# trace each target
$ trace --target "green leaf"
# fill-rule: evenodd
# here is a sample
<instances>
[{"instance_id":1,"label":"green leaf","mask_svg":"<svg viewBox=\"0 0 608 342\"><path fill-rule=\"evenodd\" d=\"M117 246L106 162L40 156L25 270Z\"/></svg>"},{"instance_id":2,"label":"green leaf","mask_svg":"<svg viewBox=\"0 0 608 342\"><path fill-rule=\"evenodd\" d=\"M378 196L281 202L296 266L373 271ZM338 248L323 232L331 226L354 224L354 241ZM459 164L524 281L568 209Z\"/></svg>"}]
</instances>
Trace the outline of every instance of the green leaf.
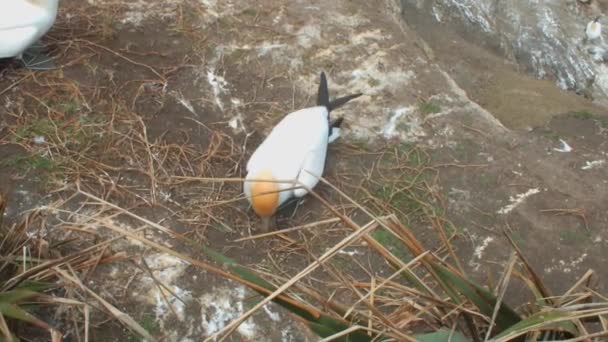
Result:
<instances>
[{"instance_id":1,"label":"green leaf","mask_svg":"<svg viewBox=\"0 0 608 342\"><path fill-rule=\"evenodd\" d=\"M438 264L433 264L433 268L445 283L449 284L470 301L477 306L480 312L488 317L492 317L494 309L497 303L497 299L492 293L480 286L469 280L465 279L446 268ZM496 317L496 332L501 332L511 327L521 321L521 317L512 309L503 302L500 306L498 314Z\"/></svg>"},{"instance_id":2,"label":"green leaf","mask_svg":"<svg viewBox=\"0 0 608 342\"><path fill-rule=\"evenodd\" d=\"M350 325L342 321L336 319L322 312L318 318L312 315L307 311L286 301L279 298L271 300L288 310L306 320L313 331L320 336L325 337L336 334L349 328ZM199 246L206 255L227 267L233 272L243 279L258 286L262 287L270 291L275 291L277 288L253 272L240 265L234 260L224 255L205 246ZM368 342L373 340L376 336L370 336L365 332L360 330L351 333L338 341ZM268 294L258 291L261 295L265 296Z\"/></svg>"},{"instance_id":3,"label":"green leaf","mask_svg":"<svg viewBox=\"0 0 608 342\"><path fill-rule=\"evenodd\" d=\"M405 263L411 261L403 255L408 255L400 249L404 249L403 244L396 242L397 240L385 230L379 230L371 234L371 237L388 251L392 253L397 258ZM411 270L407 269L400 273L402 277L410 284L419 291L423 293L430 294L422 282L415 276ZM391 260L387 259L390 265L397 270L401 268L400 264L395 263Z\"/></svg>"},{"instance_id":4,"label":"green leaf","mask_svg":"<svg viewBox=\"0 0 608 342\"><path fill-rule=\"evenodd\" d=\"M17 286L17 289L22 290L27 290L40 293L41 292L52 288L56 286L57 285L49 282L46 282L30 280L26 280Z\"/></svg>"},{"instance_id":5,"label":"green leaf","mask_svg":"<svg viewBox=\"0 0 608 342\"><path fill-rule=\"evenodd\" d=\"M418 335L414 336L417 342L447 342L449 341L454 342L469 342L470 340L465 336L459 332L455 331L453 332L449 330L445 329L441 329L436 332ZM451 334L451 339L449 338Z\"/></svg>"},{"instance_id":6,"label":"green leaf","mask_svg":"<svg viewBox=\"0 0 608 342\"><path fill-rule=\"evenodd\" d=\"M38 295L38 293L33 291L25 290L11 290L13 291L8 291L0 293L0 304L13 304L21 301Z\"/></svg>"},{"instance_id":7,"label":"green leaf","mask_svg":"<svg viewBox=\"0 0 608 342\"><path fill-rule=\"evenodd\" d=\"M4 316L19 320L33 324L38 326L44 329L50 329L49 325L21 308L13 304L0 304L0 314L4 315Z\"/></svg>"},{"instance_id":8,"label":"green leaf","mask_svg":"<svg viewBox=\"0 0 608 342\"><path fill-rule=\"evenodd\" d=\"M190 244L192 244L202 249L203 252L213 259L227 266L231 266L238 265L238 264L235 260L224 255L212 249L205 246L201 246L190 240L189 239Z\"/></svg>"},{"instance_id":9,"label":"green leaf","mask_svg":"<svg viewBox=\"0 0 608 342\"><path fill-rule=\"evenodd\" d=\"M332 340L332 341L349 342L378 342L385 341L387 338L378 337L373 335L369 336L365 331L361 330L357 330L345 336L338 338ZM308 325L310 329L314 332L320 337L325 338L336 334L344 330L336 331L328 328L328 327L321 324L313 323L309 322Z\"/></svg>"},{"instance_id":10,"label":"green leaf","mask_svg":"<svg viewBox=\"0 0 608 342\"><path fill-rule=\"evenodd\" d=\"M503 331L491 340L496 340L512 336L524 335L528 332L540 330L549 330L562 331L570 335L568 338L572 338L578 334L578 331L576 327L572 322L562 320L572 317L572 314L565 312L554 311L550 312L539 312L523 320L509 328Z\"/></svg>"}]
</instances>

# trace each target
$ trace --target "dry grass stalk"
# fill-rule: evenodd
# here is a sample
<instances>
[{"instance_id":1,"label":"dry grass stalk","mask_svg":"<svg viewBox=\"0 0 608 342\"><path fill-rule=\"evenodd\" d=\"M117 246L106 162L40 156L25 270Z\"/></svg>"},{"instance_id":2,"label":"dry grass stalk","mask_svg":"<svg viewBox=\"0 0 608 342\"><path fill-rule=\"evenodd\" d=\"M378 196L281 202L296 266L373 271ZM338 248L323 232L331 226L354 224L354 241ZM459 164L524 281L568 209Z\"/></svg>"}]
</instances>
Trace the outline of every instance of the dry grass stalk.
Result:
<instances>
[{"instance_id":1,"label":"dry grass stalk","mask_svg":"<svg viewBox=\"0 0 608 342\"><path fill-rule=\"evenodd\" d=\"M154 276L153 272L148 265L145 260L145 258L141 258L141 262L144 267L154 282L158 289L165 303L170 310L174 317L179 317L176 312L174 307L167 297L165 291L169 292L172 296L176 298L183 303L183 300L172 291L168 286L164 284L160 281Z\"/></svg>"},{"instance_id":2,"label":"dry grass stalk","mask_svg":"<svg viewBox=\"0 0 608 342\"><path fill-rule=\"evenodd\" d=\"M588 222L586 214L586 210L583 208L576 208L572 209L548 209L540 210L540 212L554 213L557 215L573 215L578 217L581 218L584 224L584 227L588 234L589 233L590 233Z\"/></svg>"},{"instance_id":3,"label":"dry grass stalk","mask_svg":"<svg viewBox=\"0 0 608 342\"><path fill-rule=\"evenodd\" d=\"M206 339L206 341L210 341L218 337L222 336L221 340L225 339L228 335L255 312L267 303L279 295L301 279L310 273L333 256L340 250L355 241L376 226L374 221L359 229L341 241L320 257L313 263L301 271L295 276L281 286L271 294L266 297L251 309L229 324L217 333ZM412 340L407 335L403 335L408 340Z\"/></svg>"},{"instance_id":4,"label":"dry grass stalk","mask_svg":"<svg viewBox=\"0 0 608 342\"><path fill-rule=\"evenodd\" d=\"M103 50L123 59L132 64L143 67L147 69L157 76L164 85L167 81L166 78L157 71L152 67L148 65L135 61L107 47L93 42L88 40L80 39L74 39L72 43L83 43Z\"/></svg>"},{"instance_id":5,"label":"dry grass stalk","mask_svg":"<svg viewBox=\"0 0 608 342\"><path fill-rule=\"evenodd\" d=\"M428 254L428 251L417 256L398 270L392 274L392 275L385 279L377 286L372 285L373 288L369 292L354 303L352 305L347 311L344 315L344 317L348 316L352 311L356 305L365 300L369 298L371 304L371 299L376 291L382 288L391 281L403 272L419 262L423 258Z\"/></svg>"},{"instance_id":6,"label":"dry grass stalk","mask_svg":"<svg viewBox=\"0 0 608 342\"><path fill-rule=\"evenodd\" d=\"M141 336L151 341L155 341L157 340L153 337L131 317L123 312L119 310L114 306L106 301L95 292L91 290L87 287L76 277L69 274L65 271L55 266L55 271L64 279L69 281L83 290L98 301L109 313L121 322L127 327L137 333Z\"/></svg>"},{"instance_id":7,"label":"dry grass stalk","mask_svg":"<svg viewBox=\"0 0 608 342\"><path fill-rule=\"evenodd\" d=\"M425 288L428 293L436 297L440 297L428 286L414 273L403 267L406 265L402 260L398 258L381 244L370 236L364 234L363 238L368 245L379 254L390 264L397 269L404 268L408 277L419 285ZM321 178L321 181L333 188L336 191L363 212L388 231L394 233L385 222L387 222L394 217L394 215L388 216L385 218L378 218L347 195L342 192L325 179ZM325 206L331 210L336 216L340 217L347 226L353 230L357 230L357 225L338 211L324 199L311 190L310 194L318 200Z\"/></svg>"},{"instance_id":8,"label":"dry grass stalk","mask_svg":"<svg viewBox=\"0 0 608 342\"><path fill-rule=\"evenodd\" d=\"M12 340L11 332L10 331L7 324L6 320L5 320L3 315L0 315L0 331L4 337L5 342L6 341L8 341Z\"/></svg>"},{"instance_id":9,"label":"dry grass stalk","mask_svg":"<svg viewBox=\"0 0 608 342\"><path fill-rule=\"evenodd\" d=\"M569 289L559 298L558 297L557 304L558 306L562 306L564 302L564 299L569 297L574 291L581 287L584 283L588 283L591 278L596 273L592 270L587 270L585 274ZM588 294L591 295L591 293Z\"/></svg>"},{"instance_id":10,"label":"dry grass stalk","mask_svg":"<svg viewBox=\"0 0 608 342\"><path fill-rule=\"evenodd\" d=\"M525 335L532 332L538 331L544 327L548 326L552 323L566 322L574 320L595 317L608 314L608 308L601 308L603 309L598 309L580 310L575 313L557 318L543 321L537 324L532 325L515 333L499 338L495 338L494 341L499 342L503 342L512 341L514 338ZM607 334L608 331L604 331L603 334Z\"/></svg>"},{"instance_id":11,"label":"dry grass stalk","mask_svg":"<svg viewBox=\"0 0 608 342\"><path fill-rule=\"evenodd\" d=\"M517 254L519 258L524 264L526 270L530 276L530 278L535 285L535 286L540 292L544 298L548 298L549 303L555 305L554 301L549 298L553 296L550 291L544 284L541 279L531 266L527 259L519 248L510 236L505 232L505 235Z\"/></svg>"},{"instance_id":12,"label":"dry grass stalk","mask_svg":"<svg viewBox=\"0 0 608 342\"><path fill-rule=\"evenodd\" d=\"M349 328L345 330L330 336L320 339L319 342L328 342L333 341L340 338L344 336L346 336L353 332L360 330L367 330L371 332L374 331L358 325L354 325Z\"/></svg>"},{"instance_id":13,"label":"dry grass stalk","mask_svg":"<svg viewBox=\"0 0 608 342\"><path fill-rule=\"evenodd\" d=\"M156 206L157 200L157 192L158 184L155 173L154 161L154 157L150 147L150 143L148 139L147 129L145 124L139 115L137 118L141 126L142 134L143 136L139 139L143 140L148 156L148 174L150 178L151 185L150 185L152 204Z\"/></svg>"},{"instance_id":14,"label":"dry grass stalk","mask_svg":"<svg viewBox=\"0 0 608 342\"><path fill-rule=\"evenodd\" d=\"M94 218L89 218L100 225L113 231L123 236L140 242L147 246L159 251L176 257L197 267L245 285L259 292L267 294L272 292L265 288L237 277L230 273L180 253L170 248L166 247L123 229L117 226L113 223L107 220ZM319 316L320 312L315 309L310 307L304 306L299 302L285 296L280 296L280 299L293 305L298 307L313 316ZM119 207L117 207L126 213L129 212ZM132 213L130 214L134 217L140 217ZM167 230L164 226L162 230ZM155 226L159 226L158 224L154 224Z\"/></svg>"},{"instance_id":15,"label":"dry grass stalk","mask_svg":"<svg viewBox=\"0 0 608 342\"><path fill-rule=\"evenodd\" d=\"M484 342L487 342L491 335L493 327L494 329L496 319L505 294L508 286L511 280L511 275L517 261L517 256L515 252L512 252L502 277L499 283L498 290L498 299L493 312L489 326L484 339Z\"/></svg>"},{"instance_id":16,"label":"dry grass stalk","mask_svg":"<svg viewBox=\"0 0 608 342\"><path fill-rule=\"evenodd\" d=\"M259 234L234 240L234 242L240 242L264 238L277 235L300 230L312 228L323 225L328 224L339 222L341 220L338 218L333 218L329 219L323 220L316 222L285 229L278 230L271 232Z\"/></svg>"},{"instance_id":17,"label":"dry grass stalk","mask_svg":"<svg viewBox=\"0 0 608 342\"><path fill-rule=\"evenodd\" d=\"M362 300L364 296L352 283L351 281L338 271L324 264L323 267L329 270L329 273L335 278L339 280L343 287L349 289L359 297L358 303L363 301L372 314L364 318L361 322L365 322L365 319L370 322L375 319L383 323L386 328L386 333L391 332L401 338L408 338L408 336L403 334L402 332L395 323L389 319L375 306L370 304L370 302ZM344 319L349 316L350 316L354 308L354 304L347 312L342 315ZM363 311L358 313L359 316L363 315ZM368 330L368 334L370 334L371 330Z\"/></svg>"},{"instance_id":18,"label":"dry grass stalk","mask_svg":"<svg viewBox=\"0 0 608 342\"><path fill-rule=\"evenodd\" d=\"M370 307L374 307L375 303L374 301L375 297L375 293L377 289L376 284L376 278L377 277L373 276L371 278L371 282L369 300L369 305ZM370 318L369 318L367 327L369 332L372 328L373 323L371 318L373 313L374 312L370 309L368 314ZM370 336L372 335L368 333Z\"/></svg>"}]
</instances>

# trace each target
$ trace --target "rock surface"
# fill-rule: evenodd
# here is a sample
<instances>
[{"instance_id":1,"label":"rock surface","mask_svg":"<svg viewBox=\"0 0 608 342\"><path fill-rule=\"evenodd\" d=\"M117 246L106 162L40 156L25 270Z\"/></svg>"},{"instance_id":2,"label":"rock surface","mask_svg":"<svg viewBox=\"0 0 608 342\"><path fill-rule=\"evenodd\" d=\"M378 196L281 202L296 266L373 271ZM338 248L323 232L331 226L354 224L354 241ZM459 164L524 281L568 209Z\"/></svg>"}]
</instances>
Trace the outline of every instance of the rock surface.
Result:
<instances>
[{"instance_id":1,"label":"rock surface","mask_svg":"<svg viewBox=\"0 0 608 342\"><path fill-rule=\"evenodd\" d=\"M592 96L596 101L604 106L608 105L608 69L605 65L606 45L604 41L592 42L583 42L583 32L588 22L603 12L606 6L605 1L592 1L588 4L573 0L565 1L559 0L537 1L519 0L505 1L467 0L401 0L404 18L411 20L426 21L429 26L439 24L455 30L470 41L480 42L493 49L541 79L551 79L561 88Z\"/></svg>"}]
</instances>

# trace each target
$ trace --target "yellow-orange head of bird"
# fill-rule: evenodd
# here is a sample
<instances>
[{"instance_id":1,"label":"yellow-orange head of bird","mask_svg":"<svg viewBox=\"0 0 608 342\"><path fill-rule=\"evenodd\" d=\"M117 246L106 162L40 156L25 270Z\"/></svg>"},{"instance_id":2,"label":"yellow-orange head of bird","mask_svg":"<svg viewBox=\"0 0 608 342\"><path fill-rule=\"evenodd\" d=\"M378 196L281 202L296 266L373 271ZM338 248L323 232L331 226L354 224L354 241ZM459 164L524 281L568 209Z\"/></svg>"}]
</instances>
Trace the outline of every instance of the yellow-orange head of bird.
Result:
<instances>
[{"instance_id":1,"label":"yellow-orange head of bird","mask_svg":"<svg viewBox=\"0 0 608 342\"><path fill-rule=\"evenodd\" d=\"M267 171L263 171L252 177L255 181L252 181L251 188L251 200L252 206L257 215L264 217L269 217L273 215L278 207L279 199L279 186L271 172Z\"/></svg>"}]
</instances>

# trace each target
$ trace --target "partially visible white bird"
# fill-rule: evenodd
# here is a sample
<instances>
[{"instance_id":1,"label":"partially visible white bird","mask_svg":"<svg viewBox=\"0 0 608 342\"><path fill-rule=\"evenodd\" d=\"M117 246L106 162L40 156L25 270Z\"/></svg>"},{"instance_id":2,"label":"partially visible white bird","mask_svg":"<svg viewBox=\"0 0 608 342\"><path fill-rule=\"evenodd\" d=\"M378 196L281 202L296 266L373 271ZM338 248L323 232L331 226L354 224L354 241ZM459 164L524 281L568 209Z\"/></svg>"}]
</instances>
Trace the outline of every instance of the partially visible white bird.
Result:
<instances>
[{"instance_id":1,"label":"partially visible white bird","mask_svg":"<svg viewBox=\"0 0 608 342\"><path fill-rule=\"evenodd\" d=\"M54 23L57 15L58 5L59 0L4 0L0 6L0 58L19 58L29 69L47 69L51 67L51 59L44 55L39 47L34 45L43 35L47 33Z\"/></svg>"},{"instance_id":2,"label":"partially visible white bird","mask_svg":"<svg viewBox=\"0 0 608 342\"><path fill-rule=\"evenodd\" d=\"M593 41L599 38L601 38L601 34L602 28L601 23L599 23L599 18L600 20L601 16L597 16L594 20L589 22L586 27L585 31L585 35L586 41Z\"/></svg>"},{"instance_id":3,"label":"partially visible white bird","mask_svg":"<svg viewBox=\"0 0 608 342\"><path fill-rule=\"evenodd\" d=\"M339 128L342 121L342 117L330 123L329 113L351 100L362 95L361 93L346 96L330 101L326 77L322 71L318 92L317 106L299 110L286 115L272 130L268 136L259 146L252 155L247 164L247 174L244 184L244 192L257 215L261 217L264 231L268 230L271 219L279 207L289 199L295 197L299 198L307 194L309 190L315 187L323 173L325 165L327 148L328 144L339 136Z\"/></svg>"}]
</instances>

